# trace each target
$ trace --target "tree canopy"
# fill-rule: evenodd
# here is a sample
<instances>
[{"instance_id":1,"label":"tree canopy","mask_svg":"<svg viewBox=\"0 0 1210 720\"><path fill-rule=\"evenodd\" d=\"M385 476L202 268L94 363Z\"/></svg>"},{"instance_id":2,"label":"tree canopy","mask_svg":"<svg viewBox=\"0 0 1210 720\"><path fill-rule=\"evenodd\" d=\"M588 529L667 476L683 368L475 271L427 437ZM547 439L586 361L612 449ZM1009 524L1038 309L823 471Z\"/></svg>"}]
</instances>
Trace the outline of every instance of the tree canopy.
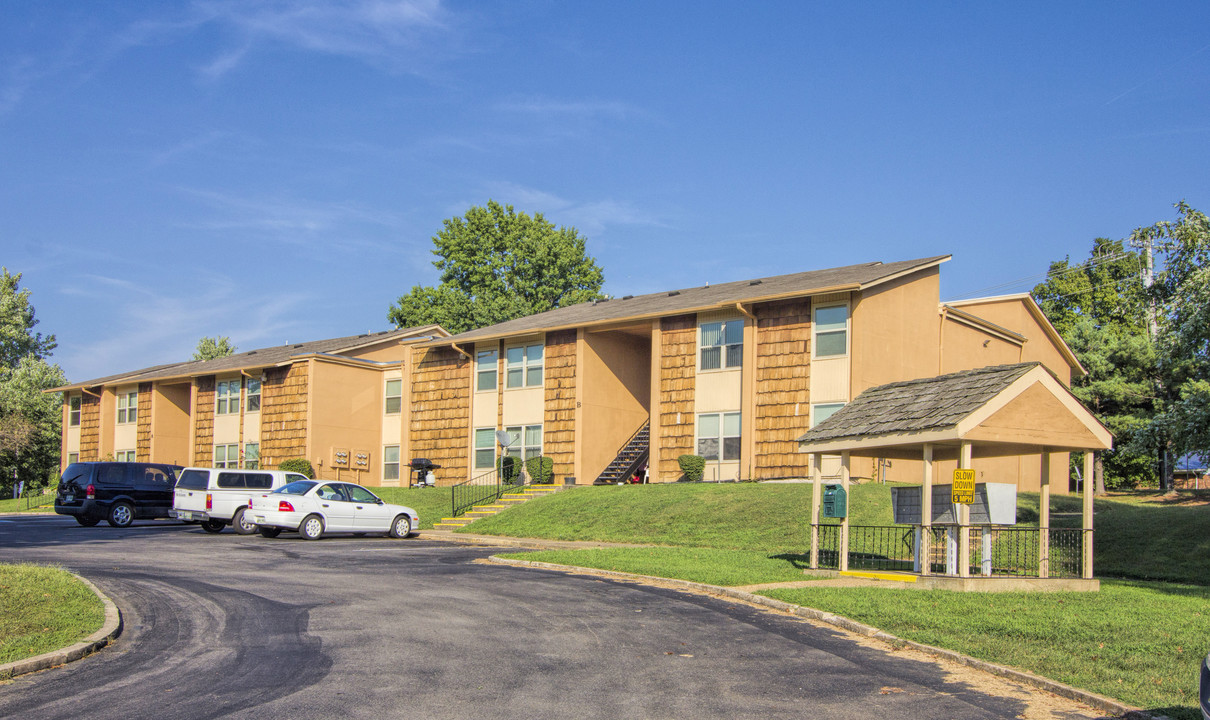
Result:
<instances>
[{"instance_id":1,"label":"tree canopy","mask_svg":"<svg viewBox=\"0 0 1210 720\"><path fill-rule=\"evenodd\" d=\"M387 318L399 328L436 323L456 333L599 298L605 276L595 260L586 254L585 240L574 227L556 227L537 212L532 216L489 199L486 207L472 206L464 215L444 220L442 230L433 237L435 265L441 272L438 287L418 286L392 304Z\"/></svg>"},{"instance_id":2,"label":"tree canopy","mask_svg":"<svg viewBox=\"0 0 1210 720\"><path fill-rule=\"evenodd\" d=\"M214 359L229 356L235 353L237 349L230 341L230 337L222 336L212 338L208 336L203 336L198 342L194 353L192 357L193 361L201 361Z\"/></svg>"},{"instance_id":3,"label":"tree canopy","mask_svg":"<svg viewBox=\"0 0 1210 720\"><path fill-rule=\"evenodd\" d=\"M27 356L38 358L48 357L57 345L54 335L44 336L39 333L34 333L33 329L39 322L35 317L35 311L29 300L30 289L18 290L22 274L12 275L6 267L0 269L0 367L14 367L20 359Z\"/></svg>"}]
</instances>

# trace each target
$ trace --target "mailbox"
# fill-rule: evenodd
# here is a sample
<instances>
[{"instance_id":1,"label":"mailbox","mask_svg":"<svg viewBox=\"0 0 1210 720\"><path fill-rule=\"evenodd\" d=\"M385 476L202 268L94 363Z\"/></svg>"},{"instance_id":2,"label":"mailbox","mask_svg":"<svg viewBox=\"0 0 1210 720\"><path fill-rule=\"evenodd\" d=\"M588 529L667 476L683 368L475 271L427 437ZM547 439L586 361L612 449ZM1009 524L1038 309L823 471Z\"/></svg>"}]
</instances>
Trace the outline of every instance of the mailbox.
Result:
<instances>
[{"instance_id":1,"label":"mailbox","mask_svg":"<svg viewBox=\"0 0 1210 720\"><path fill-rule=\"evenodd\" d=\"M842 485L838 484L828 484L824 486L822 516L830 518L845 518L847 515L847 498L846 493Z\"/></svg>"}]
</instances>

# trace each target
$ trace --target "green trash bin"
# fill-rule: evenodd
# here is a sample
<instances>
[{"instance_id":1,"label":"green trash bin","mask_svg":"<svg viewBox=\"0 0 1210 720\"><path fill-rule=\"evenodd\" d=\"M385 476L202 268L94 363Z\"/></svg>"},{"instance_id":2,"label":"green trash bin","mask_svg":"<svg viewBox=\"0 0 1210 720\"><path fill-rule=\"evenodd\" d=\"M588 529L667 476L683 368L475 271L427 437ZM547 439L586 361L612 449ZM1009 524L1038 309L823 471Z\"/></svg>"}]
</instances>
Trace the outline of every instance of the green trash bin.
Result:
<instances>
[{"instance_id":1,"label":"green trash bin","mask_svg":"<svg viewBox=\"0 0 1210 720\"><path fill-rule=\"evenodd\" d=\"M822 516L829 518L845 518L847 515L847 497L843 486L839 484L828 484L824 487Z\"/></svg>"}]
</instances>

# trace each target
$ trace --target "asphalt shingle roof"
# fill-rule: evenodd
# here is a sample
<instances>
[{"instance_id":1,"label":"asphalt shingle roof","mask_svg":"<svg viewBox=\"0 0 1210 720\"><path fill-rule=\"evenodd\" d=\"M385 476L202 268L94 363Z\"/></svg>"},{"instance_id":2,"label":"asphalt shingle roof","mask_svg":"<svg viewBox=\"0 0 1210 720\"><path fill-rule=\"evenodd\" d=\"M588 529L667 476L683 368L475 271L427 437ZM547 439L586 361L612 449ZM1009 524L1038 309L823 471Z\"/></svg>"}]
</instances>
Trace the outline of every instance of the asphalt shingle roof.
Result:
<instances>
[{"instance_id":1,"label":"asphalt shingle roof","mask_svg":"<svg viewBox=\"0 0 1210 720\"><path fill-rule=\"evenodd\" d=\"M1018 379L1041 363L1031 362L968 370L931 378L897 382L871 388L863 392L853 401L799 438L799 442L815 443L843 439L941 430L954 427L963 419L984 405Z\"/></svg>"},{"instance_id":2,"label":"asphalt shingle roof","mask_svg":"<svg viewBox=\"0 0 1210 720\"><path fill-rule=\"evenodd\" d=\"M798 297L829 289L855 286L863 287L902 273L935 265L948 260L949 255L888 263L876 262L762 278L583 303L556 309L451 336L443 341L458 342L523 334L559 328L580 327L636 318L672 315L738 303L780 298Z\"/></svg>"}]
</instances>

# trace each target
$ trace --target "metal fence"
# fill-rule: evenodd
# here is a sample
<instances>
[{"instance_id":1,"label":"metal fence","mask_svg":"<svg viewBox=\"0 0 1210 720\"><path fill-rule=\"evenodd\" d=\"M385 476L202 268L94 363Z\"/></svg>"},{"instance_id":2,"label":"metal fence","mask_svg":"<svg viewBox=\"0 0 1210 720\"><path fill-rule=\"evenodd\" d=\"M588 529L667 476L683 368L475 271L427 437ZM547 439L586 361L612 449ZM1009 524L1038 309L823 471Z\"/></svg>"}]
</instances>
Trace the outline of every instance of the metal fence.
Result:
<instances>
[{"instance_id":1,"label":"metal fence","mask_svg":"<svg viewBox=\"0 0 1210 720\"><path fill-rule=\"evenodd\" d=\"M495 501L508 492L519 491L525 487L525 474L518 474L510 481L503 481L498 472L493 470L452 487L452 517L457 517L479 504Z\"/></svg>"},{"instance_id":2,"label":"metal fence","mask_svg":"<svg viewBox=\"0 0 1210 720\"><path fill-rule=\"evenodd\" d=\"M1048 567L1048 578L1080 578L1083 553L1083 530L1076 528L1052 528L1048 530L1049 546L1044 554L1039 528L968 527L970 546L970 575L999 577L1040 577L1044 560ZM849 527L848 566L850 570L921 572L924 559L917 560L917 549L922 529L914 526L853 526ZM928 571L932 574L957 574L959 530L958 526L931 526L930 533ZM820 524L819 529L819 568L838 569L840 565L840 524Z\"/></svg>"}]
</instances>

